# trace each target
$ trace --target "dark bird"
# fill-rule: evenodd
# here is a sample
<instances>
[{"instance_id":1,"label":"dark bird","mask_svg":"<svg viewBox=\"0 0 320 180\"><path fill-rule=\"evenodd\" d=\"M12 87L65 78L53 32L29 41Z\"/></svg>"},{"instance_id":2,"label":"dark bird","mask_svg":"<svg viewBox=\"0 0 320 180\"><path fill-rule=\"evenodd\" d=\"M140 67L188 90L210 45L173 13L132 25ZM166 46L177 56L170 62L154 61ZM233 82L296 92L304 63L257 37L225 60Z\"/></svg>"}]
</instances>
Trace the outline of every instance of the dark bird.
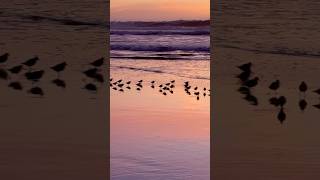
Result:
<instances>
[{"instance_id":1,"label":"dark bird","mask_svg":"<svg viewBox=\"0 0 320 180\"><path fill-rule=\"evenodd\" d=\"M90 63L92 66L98 67L102 66L104 62L104 58L103 57L101 58L96 60Z\"/></svg>"},{"instance_id":2,"label":"dark bird","mask_svg":"<svg viewBox=\"0 0 320 180\"><path fill-rule=\"evenodd\" d=\"M22 63L24 65L30 67L35 65L39 59L36 55L35 57L28 60Z\"/></svg>"},{"instance_id":3,"label":"dark bird","mask_svg":"<svg viewBox=\"0 0 320 180\"><path fill-rule=\"evenodd\" d=\"M117 88L115 87L113 87L113 90L117 90Z\"/></svg>"},{"instance_id":4,"label":"dark bird","mask_svg":"<svg viewBox=\"0 0 320 180\"><path fill-rule=\"evenodd\" d=\"M195 87L194 90L197 90L198 88L199 87Z\"/></svg>"},{"instance_id":5,"label":"dark bird","mask_svg":"<svg viewBox=\"0 0 320 180\"><path fill-rule=\"evenodd\" d=\"M243 71L251 71L251 69L252 63L250 62L248 63L246 63L239 66L237 67Z\"/></svg>"},{"instance_id":6,"label":"dark bird","mask_svg":"<svg viewBox=\"0 0 320 180\"><path fill-rule=\"evenodd\" d=\"M279 106L279 99L277 97L273 97L269 99L269 102L272 106L273 105L277 107Z\"/></svg>"},{"instance_id":7,"label":"dark bird","mask_svg":"<svg viewBox=\"0 0 320 180\"><path fill-rule=\"evenodd\" d=\"M96 73L92 78L97 81L101 83L105 82L104 81L104 78L102 74Z\"/></svg>"},{"instance_id":8,"label":"dark bird","mask_svg":"<svg viewBox=\"0 0 320 180\"><path fill-rule=\"evenodd\" d=\"M301 111L304 111L306 109L307 105L307 104L306 100L303 99L299 101L299 106Z\"/></svg>"},{"instance_id":9,"label":"dark bird","mask_svg":"<svg viewBox=\"0 0 320 180\"><path fill-rule=\"evenodd\" d=\"M67 65L67 63L65 62L63 62L61 63L53 66L50 68L58 73L64 70Z\"/></svg>"},{"instance_id":10,"label":"dark bird","mask_svg":"<svg viewBox=\"0 0 320 180\"><path fill-rule=\"evenodd\" d=\"M175 80L172 80L171 83L175 83Z\"/></svg>"},{"instance_id":11,"label":"dark bird","mask_svg":"<svg viewBox=\"0 0 320 180\"><path fill-rule=\"evenodd\" d=\"M59 87L64 88L66 87L66 85L65 81L64 81L60 79L56 79L52 80L52 83Z\"/></svg>"},{"instance_id":12,"label":"dark bird","mask_svg":"<svg viewBox=\"0 0 320 180\"><path fill-rule=\"evenodd\" d=\"M162 84L158 86L160 87L160 88L164 86Z\"/></svg>"},{"instance_id":13,"label":"dark bird","mask_svg":"<svg viewBox=\"0 0 320 180\"><path fill-rule=\"evenodd\" d=\"M237 75L237 79L238 78L243 82L248 80L251 74L251 72L249 71L245 71L241 73L242 74Z\"/></svg>"},{"instance_id":14,"label":"dark bird","mask_svg":"<svg viewBox=\"0 0 320 180\"><path fill-rule=\"evenodd\" d=\"M139 86L138 87L142 88L143 86L139 83L135 85Z\"/></svg>"},{"instance_id":15,"label":"dark bird","mask_svg":"<svg viewBox=\"0 0 320 180\"><path fill-rule=\"evenodd\" d=\"M39 87L34 87L32 88L27 92L35 95L38 95L43 96L44 94L43 90Z\"/></svg>"},{"instance_id":16,"label":"dark bird","mask_svg":"<svg viewBox=\"0 0 320 180\"><path fill-rule=\"evenodd\" d=\"M154 82L156 81L151 81L152 84L156 83Z\"/></svg>"},{"instance_id":17,"label":"dark bird","mask_svg":"<svg viewBox=\"0 0 320 180\"><path fill-rule=\"evenodd\" d=\"M277 117L281 124L285 121L286 117L286 115L283 109L284 108L281 108L277 116Z\"/></svg>"},{"instance_id":18,"label":"dark bird","mask_svg":"<svg viewBox=\"0 0 320 180\"><path fill-rule=\"evenodd\" d=\"M204 98L206 95L206 93L203 93Z\"/></svg>"},{"instance_id":19,"label":"dark bird","mask_svg":"<svg viewBox=\"0 0 320 180\"><path fill-rule=\"evenodd\" d=\"M111 78L109 79L110 83L113 79Z\"/></svg>"},{"instance_id":20,"label":"dark bird","mask_svg":"<svg viewBox=\"0 0 320 180\"><path fill-rule=\"evenodd\" d=\"M154 89L156 87L153 85L150 87Z\"/></svg>"},{"instance_id":21,"label":"dark bird","mask_svg":"<svg viewBox=\"0 0 320 180\"><path fill-rule=\"evenodd\" d=\"M141 89L140 88L136 88L136 90L140 91Z\"/></svg>"},{"instance_id":22,"label":"dark bird","mask_svg":"<svg viewBox=\"0 0 320 180\"><path fill-rule=\"evenodd\" d=\"M16 90L22 90L23 89L22 85L18 82L12 82L7 86L10 87Z\"/></svg>"},{"instance_id":23,"label":"dark bird","mask_svg":"<svg viewBox=\"0 0 320 180\"><path fill-rule=\"evenodd\" d=\"M252 105L258 105L258 99L254 96L250 94L248 94L243 98L246 100Z\"/></svg>"},{"instance_id":24,"label":"dark bird","mask_svg":"<svg viewBox=\"0 0 320 180\"><path fill-rule=\"evenodd\" d=\"M23 66L22 65L19 65L15 66L7 70L9 71L13 74L17 74L21 71Z\"/></svg>"},{"instance_id":25,"label":"dark bird","mask_svg":"<svg viewBox=\"0 0 320 180\"><path fill-rule=\"evenodd\" d=\"M118 90L121 92L124 92L124 90L122 89Z\"/></svg>"},{"instance_id":26,"label":"dark bird","mask_svg":"<svg viewBox=\"0 0 320 180\"><path fill-rule=\"evenodd\" d=\"M115 82L120 83L124 80L120 79L117 81Z\"/></svg>"},{"instance_id":27,"label":"dark bird","mask_svg":"<svg viewBox=\"0 0 320 180\"><path fill-rule=\"evenodd\" d=\"M43 70L38 70L40 71L34 71L25 73L25 77L29 80L33 81L37 81L43 76L44 72Z\"/></svg>"},{"instance_id":28,"label":"dark bird","mask_svg":"<svg viewBox=\"0 0 320 180\"><path fill-rule=\"evenodd\" d=\"M144 80L139 80L138 83L142 83L143 81Z\"/></svg>"},{"instance_id":29,"label":"dark bird","mask_svg":"<svg viewBox=\"0 0 320 180\"><path fill-rule=\"evenodd\" d=\"M318 90L314 90L313 92L319 94L320 96L320 89L316 89Z\"/></svg>"},{"instance_id":30,"label":"dark bird","mask_svg":"<svg viewBox=\"0 0 320 180\"><path fill-rule=\"evenodd\" d=\"M118 84L118 87L123 87L125 85L123 84Z\"/></svg>"},{"instance_id":31,"label":"dark bird","mask_svg":"<svg viewBox=\"0 0 320 180\"><path fill-rule=\"evenodd\" d=\"M320 109L320 104L317 104L312 106L316 107L314 108Z\"/></svg>"},{"instance_id":32,"label":"dark bird","mask_svg":"<svg viewBox=\"0 0 320 180\"><path fill-rule=\"evenodd\" d=\"M202 89L205 91L206 91L206 88Z\"/></svg>"},{"instance_id":33,"label":"dark bird","mask_svg":"<svg viewBox=\"0 0 320 180\"><path fill-rule=\"evenodd\" d=\"M200 93L198 92L194 92L194 94L198 96Z\"/></svg>"},{"instance_id":34,"label":"dark bird","mask_svg":"<svg viewBox=\"0 0 320 180\"><path fill-rule=\"evenodd\" d=\"M127 81L129 82L126 82L126 84L131 84L131 81Z\"/></svg>"},{"instance_id":35,"label":"dark bird","mask_svg":"<svg viewBox=\"0 0 320 180\"><path fill-rule=\"evenodd\" d=\"M84 90L85 89L91 92L97 92L97 86L91 83L87 84L84 86Z\"/></svg>"},{"instance_id":36,"label":"dark bird","mask_svg":"<svg viewBox=\"0 0 320 180\"><path fill-rule=\"evenodd\" d=\"M272 82L269 87L269 89L276 91L280 86L280 82L281 81L277 80L273 82Z\"/></svg>"},{"instance_id":37,"label":"dark bird","mask_svg":"<svg viewBox=\"0 0 320 180\"><path fill-rule=\"evenodd\" d=\"M130 89L132 88L128 86L128 87L125 88Z\"/></svg>"},{"instance_id":38,"label":"dark bird","mask_svg":"<svg viewBox=\"0 0 320 180\"><path fill-rule=\"evenodd\" d=\"M174 88L176 86L172 85L171 84L170 88Z\"/></svg>"},{"instance_id":39,"label":"dark bird","mask_svg":"<svg viewBox=\"0 0 320 180\"><path fill-rule=\"evenodd\" d=\"M243 84L245 86L249 87L250 88L255 87L258 83L259 79L260 78L256 77L250 80L245 81Z\"/></svg>"},{"instance_id":40,"label":"dark bird","mask_svg":"<svg viewBox=\"0 0 320 180\"><path fill-rule=\"evenodd\" d=\"M163 92L163 95L167 95L166 92Z\"/></svg>"},{"instance_id":41,"label":"dark bird","mask_svg":"<svg viewBox=\"0 0 320 180\"><path fill-rule=\"evenodd\" d=\"M249 88L247 87L242 86L237 90L242 94L250 94L251 92Z\"/></svg>"},{"instance_id":42,"label":"dark bird","mask_svg":"<svg viewBox=\"0 0 320 180\"><path fill-rule=\"evenodd\" d=\"M287 101L285 97L284 96L280 96L278 99L279 104L282 108L286 103Z\"/></svg>"},{"instance_id":43,"label":"dark bird","mask_svg":"<svg viewBox=\"0 0 320 180\"><path fill-rule=\"evenodd\" d=\"M162 92L161 88L159 91L160 92Z\"/></svg>"},{"instance_id":44,"label":"dark bird","mask_svg":"<svg viewBox=\"0 0 320 180\"><path fill-rule=\"evenodd\" d=\"M299 87L300 92L301 92L305 93L307 90L308 89L307 84L303 81L302 81Z\"/></svg>"},{"instance_id":45,"label":"dark bird","mask_svg":"<svg viewBox=\"0 0 320 180\"><path fill-rule=\"evenodd\" d=\"M172 83L167 83L164 85L168 86Z\"/></svg>"},{"instance_id":46,"label":"dark bird","mask_svg":"<svg viewBox=\"0 0 320 180\"><path fill-rule=\"evenodd\" d=\"M9 54L10 53L6 53L0 56L0 63L4 63L8 60Z\"/></svg>"},{"instance_id":47,"label":"dark bird","mask_svg":"<svg viewBox=\"0 0 320 180\"><path fill-rule=\"evenodd\" d=\"M197 100L201 99L199 98L201 97L197 96Z\"/></svg>"},{"instance_id":48,"label":"dark bird","mask_svg":"<svg viewBox=\"0 0 320 180\"><path fill-rule=\"evenodd\" d=\"M172 95L174 93L171 89L170 92Z\"/></svg>"},{"instance_id":49,"label":"dark bird","mask_svg":"<svg viewBox=\"0 0 320 180\"><path fill-rule=\"evenodd\" d=\"M6 79L8 79L8 74L4 69L0 69L0 79L8 80Z\"/></svg>"},{"instance_id":50,"label":"dark bird","mask_svg":"<svg viewBox=\"0 0 320 180\"><path fill-rule=\"evenodd\" d=\"M91 68L93 69L89 69L87 70L82 72L88 77L92 77L91 78L95 76L97 74L98 70L97 68Z\"/></svg>"}]
</instances>

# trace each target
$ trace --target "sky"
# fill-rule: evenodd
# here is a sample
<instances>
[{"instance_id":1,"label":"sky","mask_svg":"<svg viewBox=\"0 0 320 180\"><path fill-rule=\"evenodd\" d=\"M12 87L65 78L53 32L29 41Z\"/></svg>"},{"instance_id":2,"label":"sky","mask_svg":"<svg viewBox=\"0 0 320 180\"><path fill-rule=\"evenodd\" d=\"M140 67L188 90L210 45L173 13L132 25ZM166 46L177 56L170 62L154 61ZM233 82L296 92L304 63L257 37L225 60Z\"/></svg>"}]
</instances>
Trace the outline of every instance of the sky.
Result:
<instances>
[{"instance_id":1,"label":"sky","mask_svg":"<svg viewBox=\"0 0 320 180\"><path fill-rule=\"evenodd\" d=\"M178 20L205 20L210 19L210 0L111 0L111 21L155 21Z\"/></svg>"}]
</instances>

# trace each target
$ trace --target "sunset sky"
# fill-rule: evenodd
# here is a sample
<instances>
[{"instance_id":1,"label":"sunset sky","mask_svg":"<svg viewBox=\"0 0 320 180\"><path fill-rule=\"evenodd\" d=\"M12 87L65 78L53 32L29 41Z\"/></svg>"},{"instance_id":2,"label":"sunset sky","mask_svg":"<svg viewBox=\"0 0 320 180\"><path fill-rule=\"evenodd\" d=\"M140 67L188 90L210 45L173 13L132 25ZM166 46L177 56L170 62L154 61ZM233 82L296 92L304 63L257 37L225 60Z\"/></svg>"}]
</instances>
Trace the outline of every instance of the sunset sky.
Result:
<instances>
[{"instance_id":1,"label":"sunset sky","mask_svg":"<svg viewBox=\"0 0 320 180\"><path fill-rule=\"evenodd\" d=\"M132 20L137 21L151 21L174 20L205 20L210 18L210 0L111 0L111 21L130 21Z\"/></svg>"}]
</instances>

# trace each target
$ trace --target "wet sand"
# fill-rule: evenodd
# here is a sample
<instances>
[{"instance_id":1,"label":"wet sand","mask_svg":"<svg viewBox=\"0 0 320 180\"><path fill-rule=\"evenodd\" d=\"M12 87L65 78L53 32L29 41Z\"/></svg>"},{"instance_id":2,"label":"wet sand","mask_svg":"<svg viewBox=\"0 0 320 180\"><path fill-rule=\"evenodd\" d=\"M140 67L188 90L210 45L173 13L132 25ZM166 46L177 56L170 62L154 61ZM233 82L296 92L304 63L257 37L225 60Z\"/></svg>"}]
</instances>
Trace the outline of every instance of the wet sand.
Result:
<instances>
[{"instance_id":1,"label":"wet sand","mask_svg":"<svg viewBox=\"0 0 320 180\"><path fill-rule=\"evenodd\" d=\"M123 88L124 92L110 88L111 95L111 176L113 180L133 179L191 179L207 180L210 178L209 173L209 150L210 114L209 109L210 97L201 95L198 101L196 97L191 89L192 95L188 95L184 90L184 82L189 81L193 89L196 85L202 93L204 87L209 88L209 80L193 79L170 74L170 72L179 72L173 67L188 68L183 62L149 61L130 61L111 60L111 76L114 80L123 79L125 84L130 80L131 82L130 89ZM159 91L159 85L170 82L171 80L175 80L172 95L168 90L166 95ZM140 70L135 68L150 69L150 64L155 70L158 67L165 67L166 73L158 73ZM136 82L143 79L141 90L137 90ZM119 68L120 65L127 67L137 67L132 69ZM208 68L201 74L208 77ZM153 89L150 82L155 81ZM204 66L208 66L209 62L205 62ZM180 66L174 66L177 62Z\"/></svg>"},{"instance_id":2,"label":"wet sand","mask_svg":"<svg viewBox=\"0 0 320 180\"><path fill-rule=\"evenodd\" d=\"M25 79L24 74L27 70L17 75L10 74L10 80L0 80L0 101L1 123L0 130L1 138L0 159L1 163L0 168L2 178L9 179L106 179L108 175L107 131L108 126L107 115L108 108L106 101L109 92L106 84L100 86L97 94L87 92L82 88L89 80L82 75L81 71L89 67L88 63L100 57L106 57L106 29L102 26L94 26L71 22L106 22L106 2L82 1L67 2L47 1L41 3L26 1L11 1L2 3L0 18L1 54L8 52L10 56L7 63L1 64L1 68L9 68L35 56L40 58L39 62L31 69L36 70L46 70L43 78L33 85L41 87L44 92L43 98L26 92L32 87L31 82ZM58 87L50 82L58 76L49 67L64 61L68 62L66 69L60 76L66 83L66 89ZM19 81L23 87L22 91L12 89L6 86L13 81ZM106 66L102 73L107 76Z\"/></svg>"},{"instance_id":3,"label":"wet sand","mask_svg":"<svg viewBox=\"0 0 320 180\"><path fill-rule=\"evenodd\" d=\"M229 1L218 6L223 10L216 19L215 55L214 72L215 76L213 93L214 111L215 115L213 121L213 172L212 177L217 180L246 179L254 179L258 180L273 179L283 180L317 179L320 175L318 171L320 164L318 129L320 125L318 118L320 111L311 105L319 104L319 96L311 91L320 88L317 76L319 72L318 44L315 40L318 35L315 28L318 22L310 19L316 18L316 11L319 7L315 1L306 3L301 1L293 2L288 1L275 4L269 2ZM252 61L252 77L256 76L260 78L258 85L251 89L252 93L258 100L258 106L250 105L237 90L240 86L239 80L234 77L242 72L235 66ZM281 124L276 117L280 109L269 104L269 97L284 95L288 100L283 109L286 114L286 120ZM268 88L271 82L280 79L281 84L277 94ZM308 84L308 90L303 98L298 87L303 80ZM304 98L308 105L303 112L299 107L299 101Z\"/></svg>"}]
</instances>

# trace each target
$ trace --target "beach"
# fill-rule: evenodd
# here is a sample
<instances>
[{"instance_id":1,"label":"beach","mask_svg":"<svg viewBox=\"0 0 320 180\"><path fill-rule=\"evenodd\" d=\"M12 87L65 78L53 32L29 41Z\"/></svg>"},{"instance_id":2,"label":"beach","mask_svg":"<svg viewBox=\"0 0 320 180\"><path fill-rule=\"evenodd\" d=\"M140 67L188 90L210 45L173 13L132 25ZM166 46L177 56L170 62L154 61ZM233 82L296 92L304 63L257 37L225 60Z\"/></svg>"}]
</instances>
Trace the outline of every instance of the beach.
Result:
<instances>
[{"instance_id":1,"label":"beach","mask_svg":"<svg viewBox=\"0 0 320 180\"><path fill-rule=\"evenodd\" d=\"M107 140L108 123L107 119L108 109L106 102L108 94L108 87L106 83L100 85L84 76L81 71L91 67L89 63L101 57L106 57L106 30L107 26L105 2L97 1L70 1L66 2L56 1L33 2L29 1L15 1L3 2L0 11L0 34L1 38L0 49L0 54L9 53L8 61L0 64L0 68L6 70L38 55L39 61L29 69L26 65L19 74L7 72L9 76L8 80L0 79L1 99L0 105L1 119L0 133L1 137L0 159L1 163L1 177L7 179L107 179L108 173L108 151ZM66 88L56 86L52 81L57 78L57 74L50 67L62 62L67 62L66 68L58 77L65 82ZM24 76L27 71L44 70L44 76L37 82L33 83ZM91 93L83 88L89 82L99 85L98 93ZM40 87L43 92L43 96L27 92L33 87ZM7 85L12 82L19 82L22 86L22 90L15 90ZM107 78L107 68L101 71Z\"/></svg>"},{"instance_id":2,"label":"beach","mask_svg":"<svg viewBox=\"0 0 320 180\"><path fill-rule=\"evenodd\" d=\"M306 2L300 1L293 2L289 1L284 1L278 4L270 2L251 2L245 1L231 1L215 4L219 11L215 20L214 55L214 87L213 106L215 115L213 121L213 171L212 178L217 179L254 179L258 180L273 179L318 179L319 160L318 121L319 109L313 105L319 104L319 95L313 92L320 87L316 76L319 72L319 55L318 48L319 44L316 40L319 35L316 28L318 24L317 18L319 6L317 2L313 1ZM243 98L246 96L238 91L241 85L240 81L236 76L243 72L236 66L252 62L252 73L250 78L259 77L258 85L251 89L251 94L258 100L256 105ZM287 99L283 109L286 119L281 122L277 117L281 109L270 104L269 98L283 96ZM280 79L280 88L275 91L269 89L270 83ZM308 90L304 93L300 92L299 87L303 80L307 84ZM308 106L303 108L298 104L304 99Z\"/></svg>"},{"instance_id":3,"label":"beach","mask_svg":"<svg viewBox=\"0 0 320 180\"><path fill-rule=\"evenodd\" d=\"M111 179L116 180L152 179L156 180L165 179L179 180L191 179L206 180L210 179L210 91L209 44L208 30L198 31L198 29L181 29L169 27L169 31L160 26L160 30L151 26L132 30L124 32L120 29L115 30L111 28L111 54L110 69L111 85L110 89L111 140ZM197 38L199 42L185 45L182 43L192 42ZM190 96L186 90L186 81L188 83Z\"/></svg>"}]
</instances>

